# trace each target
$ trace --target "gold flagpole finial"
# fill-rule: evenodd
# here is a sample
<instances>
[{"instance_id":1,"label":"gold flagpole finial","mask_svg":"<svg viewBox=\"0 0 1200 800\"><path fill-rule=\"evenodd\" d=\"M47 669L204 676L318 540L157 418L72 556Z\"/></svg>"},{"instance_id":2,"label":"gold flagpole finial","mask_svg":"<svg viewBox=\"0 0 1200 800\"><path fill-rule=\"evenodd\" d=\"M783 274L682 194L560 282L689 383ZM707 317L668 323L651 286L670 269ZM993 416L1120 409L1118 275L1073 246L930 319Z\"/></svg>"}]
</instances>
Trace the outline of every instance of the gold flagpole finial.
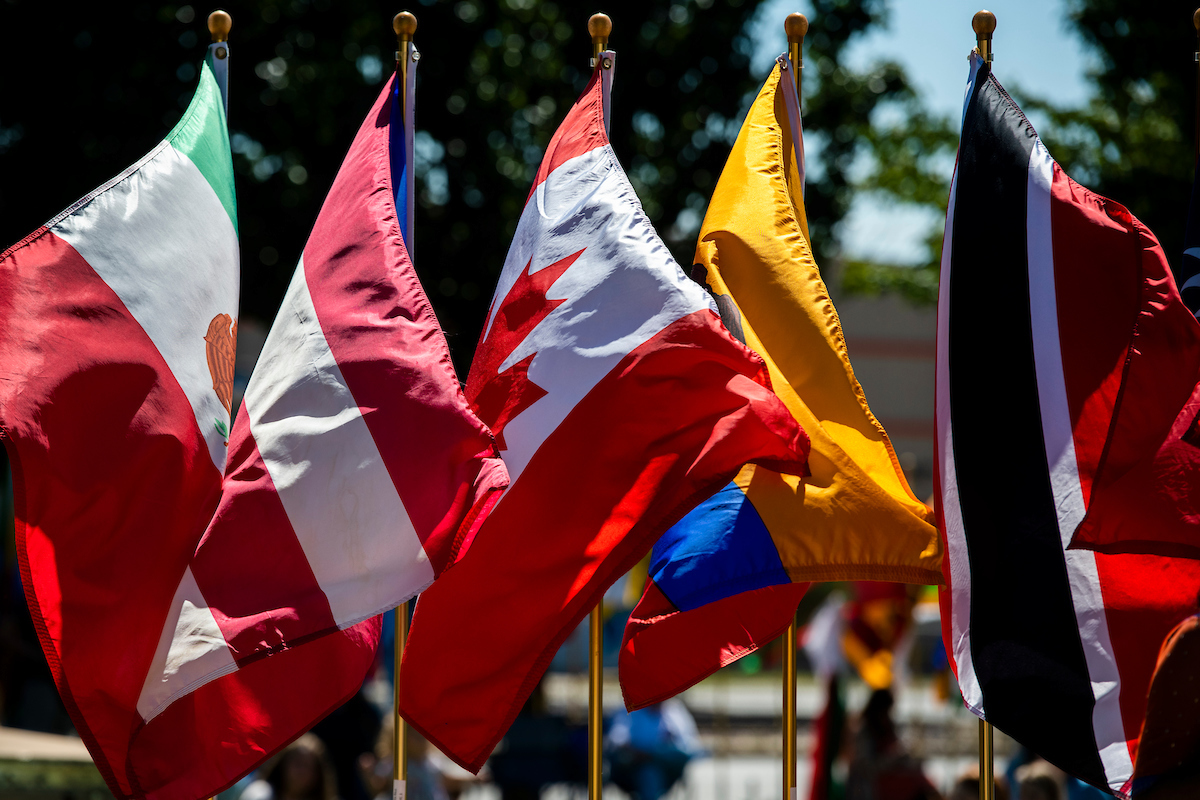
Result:
<instances>
[{"instance_id":1,"label":"gold flagpole finial","mask_svg":"<svg viewBox=\"0 0 1200 800\"><path fill-rule=\"evenodd\" d=\"M395 15L393 22L393 29L399 42L407 42L412 40L417 28L417 18L410 12L404 11Z\"/></svg>"},{"instance_id":2,"label":"gold flagpole finial","mask_svg":"<svg viewBox=\"0 0 1200 800\"><path fill-rule=\"evenodd\" d=\"M997 25L996 17L991 11L982 10L973 15L972 26L977 38L977 49L982 59L989 65L993 60L992 38Z\"/></svg>"},{"instance_id":3,"label":"gold flagpole finial","mask_svg":"<svg viewBox=\"0 0 1200 800\"><path fill-rule=\"evenodd\" d=\"M410 12L404 11L395 15L393 19L393 29L397 37L396 68L399 80L401 100L401 114L407 107L407 96L406 98L410 48L417 28L417 18Z\"/></svg>"},{"instance_id":4,"label":"gold flagpole finial","mask_svg":"<svg viewBox=\"0 0 1200 800\"><path fill-rule=\"evenodd\" d=\"M788 41L788 54L794 70L794 78L798 101L801 97L801 91L803 60L803 42L809 27L807 17L801 13L790 13L785 20L784 28Z\"/></svg>"},{"instance_id":5,"label":"gold flagpole finial","mask_svg":"<svg viewBox=\"0 0 1200 800\"><path fill-rule=\"evenodd\" d=\"M592 51L591 66L595 66L599 53L607 48L608 40L612 30L612 21L606 14L598 13L590 17L587 27L592 43Z\"/></svg>"},{"instance_id":6,"label":"gold flagpole finial","mask_svg":"<svg viewBox=\"0 0 1200 800\"><path fill-rule=\"evenodd\" d=\"M223 10L216 10L210 14L207 21L207 25L211 35L213 43L226 42L232 25L232 19L230 15Z\"/></svg>"}]
</instances>

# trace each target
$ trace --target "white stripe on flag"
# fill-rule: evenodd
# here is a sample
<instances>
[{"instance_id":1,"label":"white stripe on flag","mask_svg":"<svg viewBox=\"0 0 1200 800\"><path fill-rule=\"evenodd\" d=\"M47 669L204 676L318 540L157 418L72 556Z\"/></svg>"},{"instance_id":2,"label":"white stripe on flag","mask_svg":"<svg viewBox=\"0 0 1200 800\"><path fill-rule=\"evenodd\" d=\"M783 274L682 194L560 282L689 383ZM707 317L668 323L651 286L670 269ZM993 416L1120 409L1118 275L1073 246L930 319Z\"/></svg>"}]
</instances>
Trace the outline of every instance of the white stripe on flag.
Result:
<instances>
[{"instance_id":1,"label":"white stripe on flag","mask_svg":"<svg viewBox=\"0 0 1200 800\"><path fill-rule=\"evenodd\" d=\"M215 393L207 359L205 337L212 321L219 313L237 317L239 290L239 255L237 237L227 211L201 172L192 161L165 142L139 162L51 226L52 231L70 244L117 295L154 343L191 403L214 464L223 473L226 458L225 437L214 425L218 419L229 429L230 416Z\"/></svg>"},{"instance_id":2,"label":"white stripe on flag","mask_svg":"<svg viewBox=\"0 0 1200 800\"><path fill-rule=\"evenodd\" d=\"M970 618L972 592L970 563L958 490L954 454L949 383L949 308L952 244L957 182L957 171L952 179L942 254L937 323L936 408L937 434L940 454L941 506L944 521L951 575L951 643L964 703L978 716L985 717L981 687L974 671L971 649Z\"/></svg>"},{"instance_id":3,"label":"white stripe on flag","mask_svg":"<svg viewBox=\"0 0 1200 800\"><path fill-rule=\"evenodd\" d=\"M189 567L186 571L175 596L152 663L137 703L137 710L145 721L150 721L174 701L199 686L237 669L234 659Z\"/></svg>"},{"instance_id":4,"label":"white stripe on flag","mask_svg":"<svg viewBox=\"0 0 1200 800\"><path fill-rule=\"evenodd\" d=\"M396 606L426 588L434 578L433 570L360 410L336 362L319 323L301 263L295 273L244 397L253 437L297 537L340 629Z\"/></svg>"},{"instance_id":5,"label":"white stripe on flag","mask_svg":"<svg viewBox=\"0 0 1200 800\"><path fill-rule=\"evenodd\" d=\"M1066 550L1086 511L1078 470L1059 339L1051 214L1054 161L1039 139L1031 151L1027 189L1027 235L1030 313L1038 392L1046 457L1073 602L1095 701L1093 727L1109 786L1119 791L1132 774L1132 762L1126 741L1120 705L1120 687L1094 553L1084 550Z\"/></svg>"}]
</instances>

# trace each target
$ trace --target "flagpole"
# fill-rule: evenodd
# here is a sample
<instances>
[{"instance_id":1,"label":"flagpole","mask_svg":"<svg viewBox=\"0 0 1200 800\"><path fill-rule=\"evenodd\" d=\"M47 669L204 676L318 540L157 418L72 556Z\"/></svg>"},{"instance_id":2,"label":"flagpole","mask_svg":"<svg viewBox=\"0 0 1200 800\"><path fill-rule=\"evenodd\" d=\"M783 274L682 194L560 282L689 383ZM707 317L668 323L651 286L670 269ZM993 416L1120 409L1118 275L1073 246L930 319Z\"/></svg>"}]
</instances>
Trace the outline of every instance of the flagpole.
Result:
<instances>
[{"instance_id":1,"label":"flagpole","mask_svg":"<svg viewBox=\"0 0 1200 800\"><path fill-rule=\"evenodd\" d=\"M600 800L603 791L602 772L603 716L602 712L603 662L602 600L593 609L589 618L589 685L588 744L588 786L589 800Z\"/></svg>"},{"instance_id":2,"label":"flagpole","mask_svg":"<svg viewBox=\"0 0 1200 800\"><path fill-rule=\"evenodd\" d=\"M796 706L796 684L797 668L796 647L797 631L796 616L795 612L784 635L783 648L783 787L782 797L786 800L797 800Z\"/></svg>"},{"instance_id":3,"label":"flagpole","mask_svg":"<svg viewBox=\"0 0 1200 800\"><path fill-rule=\"evenodd\" d=\"M232 26L231 16L223 10L215 10L207 17L207 26L211 36L211 40L213 45L226 43ZM218 81L226 114L228 113L227 88L223 81ZM228 47L216 48L214 54L215 58L224 61L228 56ZM209 800L217 800L217 796L213 795Z\"/></svg>"},{"instance_id":4,"label":"flagpole","mask_svg":"<svg viewBox=\"0 0 1200 800\"><path fill-rule=\"evenodd\" d=\"M995 796L993 738L993 728L990 722L980 718L979 723L979 800L994 800ZM984 62L990 65L993 60L994 52L992 46L992 41L997 22L994 14L986 10L981 10L973 16L972 27L977 39L977 50Z\"/></svg>"},{"instance_id":5,"label":"flagpole","mask_svg":"<svg viewBox=\"0 0 1200 800\"><path fill-rule=\"evenodd\" d=\"M393 776L393 800L405 800L407 779L407 724L400 713L400 693L401 667L409 625L409 600L394 609L395 634L393 719L394 727ZM397 37L396 67L400 96L401 114L407 107L407 76L409 60L409 52L417 25L416 16L406 11L396 14L393 20L393 29Z\"/></svg>"},{"instance_id":6,"label":"flagpole","mask_svg":"<svg viewBox=\"0 0 1200 800\"><path fill-rule=\"evenodd\" d=\"M795 85L798 102L802 97L803 42L809 26L806 16L800 13L791 13L785 20L784 27L788 42L788 55L793 67Z\"/></svg>"},{"instance_id":7,"label":"flagpole","mask_svg":"<svg viewBox=\"0 0 1200 800\"><path fill-rule=\"evenodd\" d=\"M1197 67L1196 72L1197 81L1196 85L1195 104L1195 124L1196 126L1194 140L1197 160L1200 160L1200 8L1197 8L1194 12L1192 20L1196 32L1197 42L1195 57Z\"/></svg>"},{"instance_id":8,"label":"flagpole","mask_svg":"<svg viewBox=\"0 0 1200 800\"><path fill-rule=\"evenodd\" d=\"M594 68L600 52L606 49L612 26L611 18L602 13L597 13L590 17L587 26L588 32L591 37L592 51L590 66Z\"/></svg>"},{"instance_id":9,"label":"flagpole","mask_svg":"<svg viewBox=\"0 0 1200 800\"><path fill-rule=\"evenodd\" d=\"M990 64L993 60L992 39L997 23L995 15L991 12L986 10L981 10L975 14L972 20L972 26L977 38L977 49L984 62Z\"/></svg>"},{"instance_id":10,"label":"flagpole","mask_svg":"<svg viewBox=\"0 0 1200 800\"><path fill-rule=\"evenodd\" d=\"M796 704L797 659L796 655L797 621L795 612L784 636L783 661L783 710L782 714L783 760L782 797L786 800L795 800L797 796ZM791 63L798 109L802 96L803 42L809 26L807 17L800 13L791 13L785 18L784 27L788 42L788 58Z\"/></svg>"},{"instance_id":11,"label":"flagpole","mask_svg":"<svg viewBox=\"0 0 1200 800\"><path fill-rule=\"evenodd\" d=\"M603 793L603 620L602 612L603 597L590 612L589 623L588 772L588 800L601 800ZM591 51L590 66L594 70L600 53L606 49L612 28L611 19L601 12L589 17L587 29L591 39Z\"/></svg>"}]
</instances>

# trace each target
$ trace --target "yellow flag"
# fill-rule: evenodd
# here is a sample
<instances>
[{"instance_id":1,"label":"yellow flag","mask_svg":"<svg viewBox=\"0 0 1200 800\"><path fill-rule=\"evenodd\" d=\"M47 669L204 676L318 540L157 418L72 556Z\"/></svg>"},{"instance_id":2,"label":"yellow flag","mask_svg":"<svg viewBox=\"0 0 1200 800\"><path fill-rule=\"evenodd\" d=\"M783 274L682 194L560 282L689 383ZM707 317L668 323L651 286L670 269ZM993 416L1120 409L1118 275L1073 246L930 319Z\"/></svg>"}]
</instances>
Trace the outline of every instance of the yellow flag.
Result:
<instances>
[{"instance_id":1,"label":"yellow flag","mask_svg":"<svg viewBox=\"0 0 1200 800\"><path fill-rule=\"evenodd\" d=\"M792 581L870 580L942 584L942 553L931 510L911 492L885 431L871 412L850 363L840 322L809 246L803 194L799 115L790 75L777 66L751 108L715 190L700 233L694 275L704 276L731 331L765 359L775 391L811 438L810 478L786 475L753 466L745 467L734 480L757 510Z\"/></svg>"}]
</instances>

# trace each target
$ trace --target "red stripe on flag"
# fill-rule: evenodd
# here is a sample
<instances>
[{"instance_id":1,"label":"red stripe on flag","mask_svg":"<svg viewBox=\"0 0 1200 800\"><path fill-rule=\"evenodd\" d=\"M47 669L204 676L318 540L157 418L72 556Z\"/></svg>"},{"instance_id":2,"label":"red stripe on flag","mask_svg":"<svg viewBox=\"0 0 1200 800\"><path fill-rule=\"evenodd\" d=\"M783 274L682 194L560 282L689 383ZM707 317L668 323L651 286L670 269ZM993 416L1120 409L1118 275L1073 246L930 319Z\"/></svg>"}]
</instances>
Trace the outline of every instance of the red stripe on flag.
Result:
<instances>
[{"instance_id":1,"label":"red stripe on flag","mask_svg":"<svg viewBox=\"0 0 1200 800\"><path fill-rule=\"evenodd\" d=\"M174 593L220 493L220 479L197 427L193 408L151 340L111 289L73 248L45 229L7 252L0 263L0 314L5 321L0 346L6 377L0 384L3 433L14 471L18 553L27 600L55 681L78 730L114 791L133 793L126 767L129 732L141 722L135 708ZM204 331L196 332L202 348Z\"/></svg>"},{"instance_id":2,"label":"red stripe on flag","mask_svg":"<svg viewBox=\"0 0 1200 800\"><path fill-rule=\"evenodd\" d=\"M300 647L243 664L238 671L208 683L176 701L134 734L130 761L139 765L134 784L157 800L192 800L221 792L245 775L355 694L372 667L382 618L376 617L333 635L321 637ZM287 731L290 737L281 739L280 731Z\"/></svg>"},{"instance_id":3,"label":"red stripe on flag","mask_svg":"<svg viewBox=\"0 0 1200 800\"><path fill-rule=\"evenodd\" d=\"M659 535L751 461L791 474L805 474L809 442L780 401L766 387L765 367L725 331L712 311L700 310L675 321L624 358L573 409L536 452L520 476L484 522L469 552L420 597L404 660L400 702L403 715L431 741L466 768L478 771L533 689L561 643L596 604L607 587L641 558Z\"/></svg>"},{"instance_id":4,"label":"red stripe on flag","mask_svg":"<svg viewBox=\"0 0 1200 800\"><path fill-rule=\"evenodd\" d=\"M798 583L766 587L733 595L689 611L678 611L652 581L628 620L620 654L620 680L626 707L635 710L669 698L690 687L727 665L758 649L759 644L773 641L786 630L810 584Z\"/></svg>"},{"instance_id":5,"label":"red stripe on flag","mask_svg":"<svg viewBox=\"0 0 1200 800\"><path fill-rule=\"evenodd\" d=\"M326 341L368 427L436 575L453 561L461 544L460 522L492 491L507 485L507 475L495 452L492 436L466 405L443 334L405 248L397 221L390 172L387 120L390 96L383 91L356 137L323 206L304 252L305 279ZM431 468L430 455L445 453L435 461L447 468Z\"/></svg>"},{"instance_id":6,"label":"red stripe on flag","mask_svg":"<svg viewBox=\"0 0 1200 800\"><path fill-rule=\"evenodd\" d=\"M301 547L250 430L248 413L243 402L231 434L228 464L237 465L225 479L225 488L215 516L191 564L194 577L236 661L256 658L299 644L303 638L336 629L336 623L327 600Z\"/></svg>"}]
</instances>

